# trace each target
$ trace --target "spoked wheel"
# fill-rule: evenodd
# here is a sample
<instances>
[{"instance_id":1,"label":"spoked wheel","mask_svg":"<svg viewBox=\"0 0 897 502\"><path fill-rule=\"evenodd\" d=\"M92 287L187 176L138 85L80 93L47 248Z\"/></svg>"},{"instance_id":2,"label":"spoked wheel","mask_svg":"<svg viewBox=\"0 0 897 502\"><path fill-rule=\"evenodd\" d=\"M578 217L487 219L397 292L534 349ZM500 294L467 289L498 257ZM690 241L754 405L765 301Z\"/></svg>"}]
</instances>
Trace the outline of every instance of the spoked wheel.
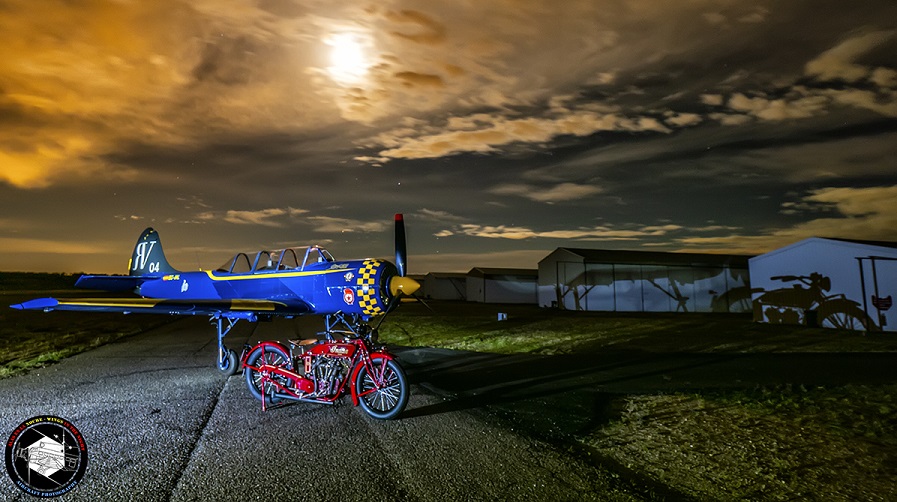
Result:
<instances>
[{"instance_id":1,"label":"spoked wheel","mask_svg":"<svg viewBox=\"0 0 897 502\"><path fill-rule=\"evenodd\" d=\"M369 366L363 366L357 375L355 383L361 407L371 416L378 419L392 419L398 416L404 409L407 403L409 393L407 379L401 367L394 360L374 359Z\"/></svg>"},{"instance_id":2,"label":"spoked wheel","mask_svg":"<svg viewBox=\"0 0 897 502\"><path fill-rule=\"evenodd\" d=\"M244 376L249 392L257 399L262 400L263 393L266 406L278 403L282 400L272 396L273 389L271 385L266 385L264 391L262 388L262 376L259 371L252 369L252 367L257 368L264 365L279 366L285 366L289 364L289 357L281 348L266 345L255 349L251 352L246 361L246 367L244 372Z\"/></svg>"}]
</instances>

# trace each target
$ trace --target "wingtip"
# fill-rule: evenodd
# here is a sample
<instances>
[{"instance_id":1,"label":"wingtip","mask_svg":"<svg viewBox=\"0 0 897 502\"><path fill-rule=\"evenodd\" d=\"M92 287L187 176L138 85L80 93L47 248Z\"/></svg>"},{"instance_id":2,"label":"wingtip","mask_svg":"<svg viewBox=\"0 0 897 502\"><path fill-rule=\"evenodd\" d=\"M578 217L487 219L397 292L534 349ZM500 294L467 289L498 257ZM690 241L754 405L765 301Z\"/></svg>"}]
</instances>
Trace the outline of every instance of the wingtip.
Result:
<instances>
[{"instance_id":1,"label":"wingtip","mask_svg":"<svg viewBox=\"0 0 897 502\"><path fill-rule=\"evenodd\" d=\"M11 308L19 310L38 310L51 309L57 307L59 304L58 300L51 298L41 298L32 300L17 304L10 305Z\"/></svg>"}]
</instances>

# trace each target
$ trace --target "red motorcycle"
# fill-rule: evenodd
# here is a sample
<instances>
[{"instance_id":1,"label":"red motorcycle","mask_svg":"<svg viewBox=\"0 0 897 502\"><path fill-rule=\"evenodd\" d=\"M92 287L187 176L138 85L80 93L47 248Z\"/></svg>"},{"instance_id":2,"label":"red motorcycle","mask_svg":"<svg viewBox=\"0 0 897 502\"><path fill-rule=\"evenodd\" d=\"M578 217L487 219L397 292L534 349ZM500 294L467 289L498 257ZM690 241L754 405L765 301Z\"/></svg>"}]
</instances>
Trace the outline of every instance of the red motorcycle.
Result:
<instances>
[{"instance_id":1,"label":"red motorcycle","mask_svg":"<svg viewBox=\"0 0 897 502\"><path fill-rule=\"evenodd\" d=\"M334 315L326 317L325 339L291 340L287 345L273 341L263 341L251 347L247 345L241 357L245 380L250 393L262 402L262 410L290 401L333 404L348 391L355 406L360 405L365 412L376 419L392 419L397 417L406 406L409 394L407 377L393 355L377 343L377 330L351 316Z\"/></svg>"}]
</instances>

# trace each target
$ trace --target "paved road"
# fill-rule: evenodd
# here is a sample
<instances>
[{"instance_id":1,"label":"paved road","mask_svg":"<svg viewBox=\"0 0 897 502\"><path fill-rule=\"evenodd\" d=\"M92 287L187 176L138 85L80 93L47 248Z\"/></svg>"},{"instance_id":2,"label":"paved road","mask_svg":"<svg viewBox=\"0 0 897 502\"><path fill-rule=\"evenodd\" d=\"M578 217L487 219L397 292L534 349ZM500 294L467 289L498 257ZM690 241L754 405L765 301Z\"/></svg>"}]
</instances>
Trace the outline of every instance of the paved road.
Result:
<instances>
[{"instance_id":1,"label":"paved road","mask_svg":"<svg viewBox=\"0 0 897 502\"><path fill-rule=\"evenodd\" d=\"M226 380L211 367L215 351L213 329L201 318L178 321L74 357L21 377L0 380L0 431L6 438L16 425L30 417L51 413L70 420L82 433L88 443L89 465L82 483L59 500L500 500L551 500L628 499L618 480L605 470L564 452L562 448L518 433L486 413L461 407L443 409L444 395L415 384L404 419L386 422L371 420L347 400L336 408L299 403L262 413L258 402L250 397L239 374ZM244 329L228 336L229 346L238 347L246 340L289 338L291 324L261 324L254 332L244 323ZM410 379L423 383L427 358L419 351L407 351ZM28 500L4 474L0 480L0 499Z\"/></svg>"}]
</instances>

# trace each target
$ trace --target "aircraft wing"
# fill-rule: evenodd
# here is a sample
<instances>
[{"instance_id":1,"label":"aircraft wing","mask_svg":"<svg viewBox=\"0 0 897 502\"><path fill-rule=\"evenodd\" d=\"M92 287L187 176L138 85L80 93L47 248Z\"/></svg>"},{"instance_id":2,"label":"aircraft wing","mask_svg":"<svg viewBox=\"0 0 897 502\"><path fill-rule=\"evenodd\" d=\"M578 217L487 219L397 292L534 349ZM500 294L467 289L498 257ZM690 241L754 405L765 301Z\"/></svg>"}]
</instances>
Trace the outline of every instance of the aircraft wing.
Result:
<instances>
[{"instance_id":1,"label":"aircraft wing","mask_svg":"<svg viewBox=\"0 0 897 502\"><path fill-rule=\"evenodd\" d=\"M147 280L147 277L139 276L82 275L75 283L75 287L79 288L103 290L112 292L125 291L132 291L142 283Z\"/></svg>"},{"instance_id":2,"label":"aircraft wing","mask_svg":"<svg viewBox=\"0 0 897 502\"><path fill-rule=\"evenodd\" d=\"M171 314L180 315L218 315L225 317L247 319L253 320L257 315L270 315L293 316L313 312L312 306L302 300L294 299L279 301L260 299L205 300L184 300L137 298L68 298L64 299L48 298L40 298L12 305L12 308L21 310L110 312Z\"/></svg>"}]
</instances>

